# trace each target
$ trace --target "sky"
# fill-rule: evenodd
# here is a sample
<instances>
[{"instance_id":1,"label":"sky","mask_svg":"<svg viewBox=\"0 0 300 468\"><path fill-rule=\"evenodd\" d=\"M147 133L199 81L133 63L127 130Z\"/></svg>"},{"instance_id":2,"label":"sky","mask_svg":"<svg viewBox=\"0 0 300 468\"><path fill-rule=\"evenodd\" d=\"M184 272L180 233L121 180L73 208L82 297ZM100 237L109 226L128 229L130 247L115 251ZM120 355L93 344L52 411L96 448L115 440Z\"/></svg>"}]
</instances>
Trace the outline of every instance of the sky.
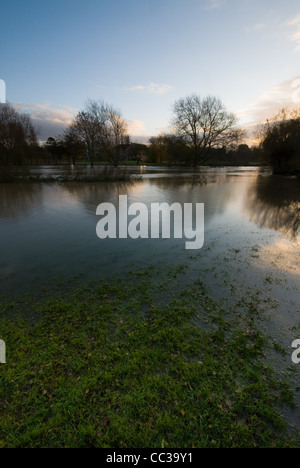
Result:
<instances>
[{"instance_id":1,"label":"sky","mask_svg":"<svg viewBox=\"0 0 300 468\"><path fill-rule=\"evenodd\" d=\"M0 34L0 78L6 82L6 99L18 109L30 112L34 123L38 128L41 140L60 134L78 112L83 109L88 99L102 100L118 109L129 123L129 129L133 140L144 142L150 137L170 130L173 103L178 99L191 94L218 96L229 111L236 112L240 125L250 130L258 123L272 116L283 107L300 107L300 0L50 0L9 0L0 6L1 23Z\"/></svg>"}]
</instances>

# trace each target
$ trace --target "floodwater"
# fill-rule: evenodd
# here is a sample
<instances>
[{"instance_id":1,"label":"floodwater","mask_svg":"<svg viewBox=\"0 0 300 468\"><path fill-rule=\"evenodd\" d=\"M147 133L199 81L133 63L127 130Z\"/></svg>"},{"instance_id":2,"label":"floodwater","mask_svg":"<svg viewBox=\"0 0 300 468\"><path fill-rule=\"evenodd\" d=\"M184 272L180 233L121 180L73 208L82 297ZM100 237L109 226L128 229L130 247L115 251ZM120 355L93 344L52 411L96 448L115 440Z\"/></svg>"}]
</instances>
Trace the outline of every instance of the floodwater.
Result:
<instances>
[{"instance_id":1,"label":"floodwater","mask_svg":"<svg viewBox=\"0 0 300 468\"><path fill-rule=\"evenodd\" d=\"M241 168L204 169L200 172L167 168L139 167L132 170L137 174L141 174L144 180L131 183L115 183L19 184L0 184L0 294L31 291L44 285L54 285L56 279L67 279L79 275L96 278L123 275L130 269L151 264L168 265L183 263L197 252L202 264L209 265L217 255L220 262L225 259L229 270L234 268L229 258L234 254L234 262L247 260L247 264L241 266L245 273L268 272L272 268L277 273L286 274L289 280L299 280L300 270L299 249L300 199L300 182L295 178L273 177L267 169ZM199 252L185 250L185 239L152 239L100 240L96 235L96 227L100 218L95 215L98 204L108 202L118 206L119 195L127 195L129 205L135 202L143 202L150 209L151 203L205 203L205 241L203 249ZM33 172L60 176L67 169L55 167L33 168Z\"/></svg>"},{"instance_id":2,"label":"floodwater","mask_svg":"<svg viewBox=\"0 0 300 468\"><path fill-rule=\"evenodd\" d=\"M295 177L273 177L269 169L249 168L207 168L197 172L185 169L146 167L129 168L136 175L142 175L142 180L129 183L34 183L0 184L0 298L10 299L23 295L42 297L45 291L49 294L62 284L81 284L90 280L122 276L149 265L157 266L163 271L173 266L184 265L188 266L187 281L194 278L204 281L213 297L234 305L239 298L255 295L260 298L265 315L265 330L287 351L280 364L283 371L291 366L291 343L300 337L300 181ZM128 195L128 205L139 201L150 208L151 203L205 203L205 239L203 248L198 251L185 250L186 239L116 239L100 240L96 234L96 227L100 217L95 214L100 203L112 203L118 207L119 195ZM71 169L58 167L31 168L35 174L56 176L65 175ZM290 422L300 429L300 411L290 415ZM76 170L83 174L91 170L82 168ZM298 385L300 380L300 365L297 369Z\"/></svg>"},{"instance_id":3,"label":"floodwater","mask_svg":"<svg viewBox=\"0 0 300 468\"><path fill-rule=\"evenodd\" d=\"M197 255L199 272L203 272L218 259L219 268L226 266L227 274L234 273L234 265L239 263L244 275L254 279L259 274L274 275L285 275L288 282L298 281L300 276L299 245L300 201L300 179L271 176L270 171L253 168L236 168L204 169L200 172L170 168L138 167L129 170L142 176L142 180L131 183L77 183L55 184L0 184L0 294L13 295L52 286L58 281L71 279L78 275L94 279L125 274L130 270L149 265L165 266L183 263ZM185 250L185 239L165 239L144 239L100 240L96 234L96 226L100 219L96 214L97 206L102 203L113 203L117 208L120 195L128 195L128 205L140 201L150 209L151 203L205 203L205 242L200 252ZM63 175L68 168L46 167L31 169L37 173L55 176ZM81 167L80 172L88 171Z\"/></svg>"}]
</instances>

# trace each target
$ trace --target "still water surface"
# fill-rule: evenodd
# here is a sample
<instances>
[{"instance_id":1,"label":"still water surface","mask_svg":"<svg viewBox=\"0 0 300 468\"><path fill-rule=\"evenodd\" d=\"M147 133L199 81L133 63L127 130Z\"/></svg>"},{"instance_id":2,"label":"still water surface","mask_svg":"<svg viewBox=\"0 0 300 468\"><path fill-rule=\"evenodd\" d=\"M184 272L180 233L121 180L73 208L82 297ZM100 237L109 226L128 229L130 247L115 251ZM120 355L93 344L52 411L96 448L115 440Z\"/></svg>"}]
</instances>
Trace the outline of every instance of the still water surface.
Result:
<instances>
[{"instance_id":1,"label":"still water surface","mask_svg":"<svg viewBox=\"0 0 300 468\"><path fill-rule=\"evenodd\" d=\"M205 247L198 254L197 266L201 273L218 258L219 264L234 272L234 263L238 262L245 275L251 270L252 276L259 272L267 275L270 269L286 274L287 281L298 281L300 277L299 247L300 189L299 179L278 177L273 177L268 170L260 170L255 168L207 169L197 173L186 170L141 167L133 170L143 175L143 180L130 184L115 183L91 184L80 183L56 184L0 184L0 294L15 294L54 285L56 280L67 279L79 275L89 278L107 277L125 274L128 270L151 264L168 266L189 261L193 252L184 250L184 240L99 240L96 234L96 226L99 219L96 215L96 208L100 203L107 202L118 204L119 195L128 195L128 203L141 202L149 206L154 202L205 203ZM67 169L54 167L33 169L46 174L59 175Z\"/></svg>"}]
</instances>

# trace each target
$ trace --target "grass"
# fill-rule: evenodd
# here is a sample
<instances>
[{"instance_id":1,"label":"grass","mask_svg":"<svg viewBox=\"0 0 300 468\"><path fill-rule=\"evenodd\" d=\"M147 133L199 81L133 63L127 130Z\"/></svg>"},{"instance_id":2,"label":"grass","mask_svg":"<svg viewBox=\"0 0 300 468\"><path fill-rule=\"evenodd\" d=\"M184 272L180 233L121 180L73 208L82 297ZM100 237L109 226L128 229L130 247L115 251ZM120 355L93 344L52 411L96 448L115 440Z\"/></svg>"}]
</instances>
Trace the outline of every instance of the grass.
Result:
<instances>
[{"instance_id":1,"label":"grass","mask_svg":"<svg viewBox=\"0 0 300 468\"><path fill-rule=\"evenodd\" d=\"M0 314L0 336L7 344L7 364L0 367L0 399L2 403L0 433L0 448L38 447L167 448L240 447L296 447L300 444L288 434L287 427L280 414L280 408L286 405L293 406L293 395L287 383L280 380L273 369L265 363L263 357L268 349L268 341L258 327L259 314L252 302L248 309L246 302L233 309L226 308L208 296L204 284L198 281L188 285L183 281L184 267L179 267L164 274L151 268L130 275L125 283L120 278L108 284L104 282L75 291L68 295L34 303L31 308L32 319L15 318L22 309L22 302L2 306Z\"/></svg>"}]
</instances>

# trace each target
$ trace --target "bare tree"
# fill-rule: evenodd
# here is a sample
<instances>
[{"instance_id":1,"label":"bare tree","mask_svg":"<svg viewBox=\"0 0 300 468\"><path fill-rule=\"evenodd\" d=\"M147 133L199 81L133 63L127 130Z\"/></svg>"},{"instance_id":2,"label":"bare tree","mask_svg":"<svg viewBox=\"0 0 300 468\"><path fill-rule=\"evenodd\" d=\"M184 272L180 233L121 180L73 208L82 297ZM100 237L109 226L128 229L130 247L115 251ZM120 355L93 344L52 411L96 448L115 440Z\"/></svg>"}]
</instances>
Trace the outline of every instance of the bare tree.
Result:
<instances>
[{"instance_id":1,"label":"bare tree","mask_svg":"<svg viewBox=\"0 0 300 468\"><path fill-rule=\"evenodd\" d=\"M110 161L113 165L118 165L119 160L117 146L124 143L128 140L127 123L122 117L119 111L101 101L97 102L91 100L87 102L85 111L78 113L70 129L73 135L75 134L79 139L85 143L91 164L93 167L96 157L101 157Z\"/></svg>"},{"instance_id":2,"label":"bare tree","mask_svg":"<svg viewBox=\"0 0 300 468\"><path fill-rule=\"evenodd\" d=\"M96 154L97 147L99 143L99 123L93 114L87 111L84 111L77 114L73 123L68 131L69 132L77 136L79 140L84 142L87 150L91 165L93 168Z\"/></svg>"},{"instance_id":3,"label":"bare tree","mask_svg":"<svg viewBox=\"0 0 300 468\"><path fill-rule=\"evenodd\" d=\"M83 158L85 155L85 143L77 137L78 136L72 127L68 127L62 138L62 143L64 150L66 157L67 155L69 166L71 163L75 166L77 158Z\"/></svg>"},{"instance_id":4,"label":"bare tree","mask_svg":"<svg viewBox=\"0 0 300 468\"><path fill-rule=\"evenodd\" d=\"M287 174L298 173L300 169L300 109L289 110L287 109L282 109L281 111L263 125L258 127L256 135L260 140L260 146L265 153L269 156L271 165L272 165L274 174Z\"/></svg>"},{"instance_id":5,"label":"bare tree","mask_svg":"<svg viewBox=\"0 0 300 468\"><path fill-rule=\"evenodd\" d=\"M194 147L194 165L203 164L209 159L209 153L211 148L220 148L230 145L240 134L236 127L237 119L235 115L227 111L220 99L210 96L203 99L197 95L193 95L176 101L173 111L175 115L173 122L176 132L180 136L190 145Z\"/></svg>"},{"instance_id":6,"label":"bare tree","mask_svg":"<svg viewBox=\"0 0 300 468\"><path fill-rule=\"evenodd\" d=\"M102 123L102 143L104 152L107 160L111 162L114 166L118 166L120 159L120 154L118 150L118 146L124 144L128 144L130 140L128 133L128 124L123 118L120 112L116 109L111 106L103 104L102 102L101 106L102 122L104 125Z\"/></svg>"},{"instance_id":7,"label":"bare tree","mask_svg":"<svg viewBox=\"0 0 300 468\"><path fill-rule=\"evenodd\" d=\"M31 149L38 146L36 132L30 118L30 116L24 113L17 112L10 104L0 105L0 165L19 165L25 163L30 154Z\"/></svg>"}]
</instances>

